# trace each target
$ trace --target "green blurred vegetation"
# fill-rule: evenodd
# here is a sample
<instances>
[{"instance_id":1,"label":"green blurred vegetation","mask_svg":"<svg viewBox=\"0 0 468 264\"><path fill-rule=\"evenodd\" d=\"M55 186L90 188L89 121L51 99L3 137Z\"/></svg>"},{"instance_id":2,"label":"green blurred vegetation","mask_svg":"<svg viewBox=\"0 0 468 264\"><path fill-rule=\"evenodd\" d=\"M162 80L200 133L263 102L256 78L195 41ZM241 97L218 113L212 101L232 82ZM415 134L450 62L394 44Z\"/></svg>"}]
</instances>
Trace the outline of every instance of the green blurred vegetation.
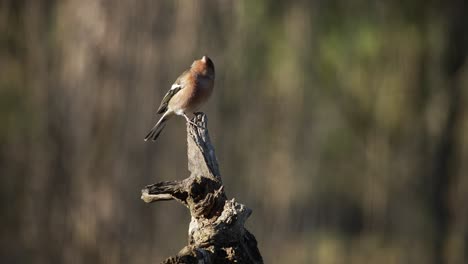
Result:
<instances>
[{"instance_id":1,"label":"green blurred vegetation","mask_svg":"<svg viewBox=\"0 0 468 264\"><path fill-rule=\"evenodd\" d=\"M247 225L259 242L259 248L266 263L466 263L468 259L468 114L468 70L466 60L468 45L468 7L465 1L271 1L93 0L5 0L0 2L0 220L1 240L0 263L138 263L159 262L185 245L189 216L185 209L173 203L148 206L139 200L139 191L143 186L157 181L179 179L187 177L185 129L183 119L172 121L156 144L145 143L142 139L155 120L155 111L161 98L179 74L197 58L209 54L216 66L216 91L204 110L208 114L211 137L216 148L227 193L254 209Z\"/></svg>"}]
</instances>

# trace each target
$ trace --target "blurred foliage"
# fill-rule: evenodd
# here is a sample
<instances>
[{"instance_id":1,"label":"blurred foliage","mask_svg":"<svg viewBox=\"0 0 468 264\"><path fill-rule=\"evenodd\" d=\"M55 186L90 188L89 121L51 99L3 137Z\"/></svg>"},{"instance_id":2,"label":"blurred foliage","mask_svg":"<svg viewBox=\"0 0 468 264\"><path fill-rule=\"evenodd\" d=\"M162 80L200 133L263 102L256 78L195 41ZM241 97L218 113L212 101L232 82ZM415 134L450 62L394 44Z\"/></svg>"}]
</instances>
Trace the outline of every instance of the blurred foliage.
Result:
<instances>
[{"instance_id":1,"label":"blurred foliage","mask_svg":"<svg viewBox=\"0 0 468 264\"><path fill-rule=\"evenodd\" d=\"M138 263L159 262L185 245L189 216L185 209L173 203L148 206L139 200L139 191L145 184L187 177L184 119L173 120L156 144L145 143L142 138L155 121L155 110L160 100L177 76L197 58L208 54L216 64L216 91L204 110L209 115L211 136L215 145L228 195L236 198L254 210L247 224L258 240L261 253L267 263L466 263L468 259L468 192L468 139L467 90L468 8L464 1L298 1L246 0L238 1L64 0L5 0L0 2L0 171L1 244L0 263Z\"/></svg>"}]
</instances>

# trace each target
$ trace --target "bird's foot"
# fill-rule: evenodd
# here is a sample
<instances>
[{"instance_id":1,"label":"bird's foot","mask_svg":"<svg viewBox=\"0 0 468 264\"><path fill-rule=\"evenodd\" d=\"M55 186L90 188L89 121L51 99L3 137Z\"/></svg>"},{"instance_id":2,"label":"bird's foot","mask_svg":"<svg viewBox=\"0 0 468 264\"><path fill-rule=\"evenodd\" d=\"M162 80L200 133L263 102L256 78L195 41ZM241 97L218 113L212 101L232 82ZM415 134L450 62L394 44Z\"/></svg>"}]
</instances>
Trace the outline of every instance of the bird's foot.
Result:
<instances>
[{"instance_id":1,"label":"bird's foot","mask_svg":"<svg viewBox=\"0 0 468 264\"><path fill-rule=\"evenodd\" d=\"M188 123L189 123L199 128L205 129L206 128L197 124L191 120L190 119L185 113L183 115Z\"/></svg>"}]
</instances>

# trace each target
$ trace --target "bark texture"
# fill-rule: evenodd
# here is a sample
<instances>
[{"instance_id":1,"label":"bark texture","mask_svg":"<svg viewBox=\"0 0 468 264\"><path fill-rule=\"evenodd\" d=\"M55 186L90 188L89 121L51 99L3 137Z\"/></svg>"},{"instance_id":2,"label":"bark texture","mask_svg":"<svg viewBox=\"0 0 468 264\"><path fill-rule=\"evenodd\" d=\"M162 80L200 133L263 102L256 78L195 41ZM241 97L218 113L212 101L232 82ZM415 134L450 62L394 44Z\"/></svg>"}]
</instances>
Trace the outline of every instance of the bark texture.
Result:
<instances>
[{"instance_id":1,"label":"bark texture","mask_svg":"<svg viewBox=\"0 0 468 264\"><path fill-rule=\"evenodd\" d=\"M233 200L228 200L225 194L214 149L211 144L207 128L207 116L202 113L196 113L194 121L199 127L187 122L188 158L188 168L191 173L189 177L181 181L167 181L146 186L142 191L142 199L148 203L173 199L183 203L191 212L191 221L189 227L189 243L176 256L170 257L161 263L263 263L255 237L244 227L244 223L250 215L252 211L244 205Z\"/></svg>"}]
</instances>

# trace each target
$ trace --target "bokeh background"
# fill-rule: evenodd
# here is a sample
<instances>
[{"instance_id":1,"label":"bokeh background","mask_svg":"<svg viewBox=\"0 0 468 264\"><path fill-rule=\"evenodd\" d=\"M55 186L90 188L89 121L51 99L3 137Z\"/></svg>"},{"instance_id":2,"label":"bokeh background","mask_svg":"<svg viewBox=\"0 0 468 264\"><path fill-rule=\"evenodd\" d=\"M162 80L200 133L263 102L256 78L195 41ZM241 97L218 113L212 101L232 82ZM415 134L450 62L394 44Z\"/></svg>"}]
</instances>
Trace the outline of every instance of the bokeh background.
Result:
<instances>
[{"instance_id":1,"label":"bokeh background","mask_svg":"<svg viewBox=\"0 0 468 264\"><path fill-rule=\"evenodd\" d=\"M466 61L468 49L468 13L466 1L365 1L324 1L212 0L208 1L138 0L1 0L0 5L0 263L158 263L186 245L189 220L188 210L176 202L145 204L140 199L140 189L149 183L187 178L185 121L181 118L172 120L156 143L143 142L143 138L156 120L155 111L164 94L180 73L202 55L210 55L216 66L216 91L204 110L208 116L211 137L216 149L227 194L254 209L247 226L256 237L266 263L435 263L468 263L468 69Z\"/></svg>"}]
</instances>

